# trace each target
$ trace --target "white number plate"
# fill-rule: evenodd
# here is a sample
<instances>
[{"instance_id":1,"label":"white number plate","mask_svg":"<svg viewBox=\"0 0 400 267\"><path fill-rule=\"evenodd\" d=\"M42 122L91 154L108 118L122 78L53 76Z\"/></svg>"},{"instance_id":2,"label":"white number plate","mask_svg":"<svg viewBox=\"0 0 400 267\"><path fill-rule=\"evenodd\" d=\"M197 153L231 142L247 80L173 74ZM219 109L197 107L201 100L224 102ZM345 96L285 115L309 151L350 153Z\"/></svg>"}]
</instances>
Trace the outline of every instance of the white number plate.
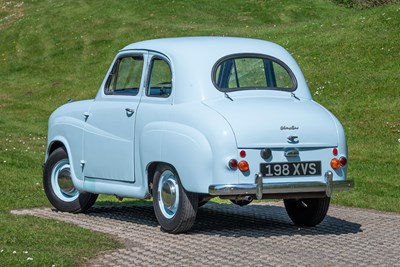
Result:
<instances>
[{"instance_id":1,"label":"white number plate","mask_svg":"<svg viewBox=\"0 0 400 267\"><path fill-rule=\"evenodd\" d=\"M317 176L321 175L321 161L311 161L307 162L295 162L273 163L260 163L260 171L264 177L271 177L294 176Z\"/></svg>"}]
</instances>

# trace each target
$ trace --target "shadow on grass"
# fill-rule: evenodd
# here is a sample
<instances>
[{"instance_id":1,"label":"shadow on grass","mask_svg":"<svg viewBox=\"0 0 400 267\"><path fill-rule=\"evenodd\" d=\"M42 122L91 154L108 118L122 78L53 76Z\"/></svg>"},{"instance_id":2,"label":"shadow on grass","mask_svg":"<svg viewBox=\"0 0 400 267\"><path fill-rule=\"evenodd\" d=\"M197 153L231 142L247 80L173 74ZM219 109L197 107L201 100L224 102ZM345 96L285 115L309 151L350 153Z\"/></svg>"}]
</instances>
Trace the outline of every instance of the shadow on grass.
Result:
<instances>
[{"instance_id":1,"label":"shadow on grass","mask_svg":"<svg viewBox=\"0 0 400 267\"><path fill-rule=\"evenodd\" d=\"M318 235L337 235L356 234L363 231L361 229L361 224L356 223L328 215L322 223L315 227L299 227L293 224L287 215L284 208L276 205L249 205L244 207L240 207L232 204L223 204L209 203L198 210L196 221L188 235L198 235L196 234L215 236L244 237L259 237L290 236L299 235L303 236ZM87 212L87 216L99 217L130 222L134 224L142 224L159 228L159 225L154 214L153 208L151 203L127 204L111 206L95 206Z\"/></svg>"}]
</instances>

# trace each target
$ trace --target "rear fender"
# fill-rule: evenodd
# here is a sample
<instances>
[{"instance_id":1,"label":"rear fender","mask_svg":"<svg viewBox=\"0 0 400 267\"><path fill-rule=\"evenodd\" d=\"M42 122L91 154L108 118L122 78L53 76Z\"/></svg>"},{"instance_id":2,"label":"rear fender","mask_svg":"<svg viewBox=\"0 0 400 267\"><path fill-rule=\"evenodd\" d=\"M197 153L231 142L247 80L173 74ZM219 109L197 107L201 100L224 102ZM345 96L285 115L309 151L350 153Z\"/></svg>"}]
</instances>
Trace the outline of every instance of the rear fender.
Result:
<instances>
[{"instance_id":1,"label":"rear fender","mask_svg":"<svg viewBox=\"0 0 400 267\"><path fill-rule=\"evenodd\" d=\"M178 173L184 188L189 191L196 192L208 192L208 185L212 183L212 165L213 157L210 145L206 138L202 133L195 129L182 124L170 122L157 122L148 124L143 130L140 141L140 153L141 161L144 165L141 169L145 169L153 162L163 162L169 164L175 168Z\"/></svg>"}]
</instances>

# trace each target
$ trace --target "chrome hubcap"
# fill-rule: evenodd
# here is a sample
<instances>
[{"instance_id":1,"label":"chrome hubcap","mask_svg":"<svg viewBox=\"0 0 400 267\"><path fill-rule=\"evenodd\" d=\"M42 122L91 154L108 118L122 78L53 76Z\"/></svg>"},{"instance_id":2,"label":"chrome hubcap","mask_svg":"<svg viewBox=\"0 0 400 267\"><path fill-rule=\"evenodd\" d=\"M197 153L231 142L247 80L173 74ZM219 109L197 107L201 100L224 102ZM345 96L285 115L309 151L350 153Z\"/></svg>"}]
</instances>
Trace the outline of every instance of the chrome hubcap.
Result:
<instances>
[{"instance_id":1,"label":"chrome hubcap","mask_svg":"<svg viewBox=\"0 0 400 267\"><path fill-rule=\"evenodd\" d=\"M65 167L60 170L58 174L58 182L61 192L62 192L67 195L70 195L74 192L75 188L72 182L70 171L70 169Z\"/></svg>"},{"instance_id":2,"label":"chrome hubcap","mask_svg":"<svg viewBox=\"0 0 400 267\"><path fill-rule=\"evenodd\" d=\"M179 202L179 187L176 176L170 171L166 170L161 174L160 179L158 186L157 191L159 198L158 203L162 213L165 217L169 219L173 217L176 213L178 208Z\"/></svg>"},{"instance_id":3,"label":"chrome hubcap","mask_svg":"<svg viewBox=\"0 0 400 267\"><path fill-rule=\"evenodd\" d=\"M68 160L61 160L55 165L52 172L51 181L53 191L58 198L63 201L68 202L74 201L79 195L79 191L74 187L71 176L70 165Z\"/></svg>"}]
</instances>

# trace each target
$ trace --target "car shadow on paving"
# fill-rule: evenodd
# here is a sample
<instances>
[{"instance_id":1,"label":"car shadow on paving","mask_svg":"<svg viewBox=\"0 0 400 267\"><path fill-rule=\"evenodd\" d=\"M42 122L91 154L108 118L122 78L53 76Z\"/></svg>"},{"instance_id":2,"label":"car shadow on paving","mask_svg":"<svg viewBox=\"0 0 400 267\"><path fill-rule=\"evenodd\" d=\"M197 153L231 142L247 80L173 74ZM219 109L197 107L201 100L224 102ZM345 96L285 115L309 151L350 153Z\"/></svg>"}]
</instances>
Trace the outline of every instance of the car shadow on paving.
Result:
<instances>
[{"instance_id":1,"label":"car shadow on paving","mask_svg":"<svg viewBox=\"0 0 400 267\"><path fill-rule=\"evenodd\" d=\"M302 227L301 232L299 227L293 224L288 216L284 207L273 205L250 205L241 207L231 204L219 204L209 203L199 209L195 223L189 233L194 236L195 234L240 237L244 236L251 237L262 237L304 235L316 235L333 234L338 235L362 232L360 224L331 216L328 215L322 223L316 227ZM129 222L135 224L142 224L153 227L159 227L152 205L142 204L138 205L110 206L95 206L85 214L91 217L99 217Z\"/></svg>"}]
</instances>

